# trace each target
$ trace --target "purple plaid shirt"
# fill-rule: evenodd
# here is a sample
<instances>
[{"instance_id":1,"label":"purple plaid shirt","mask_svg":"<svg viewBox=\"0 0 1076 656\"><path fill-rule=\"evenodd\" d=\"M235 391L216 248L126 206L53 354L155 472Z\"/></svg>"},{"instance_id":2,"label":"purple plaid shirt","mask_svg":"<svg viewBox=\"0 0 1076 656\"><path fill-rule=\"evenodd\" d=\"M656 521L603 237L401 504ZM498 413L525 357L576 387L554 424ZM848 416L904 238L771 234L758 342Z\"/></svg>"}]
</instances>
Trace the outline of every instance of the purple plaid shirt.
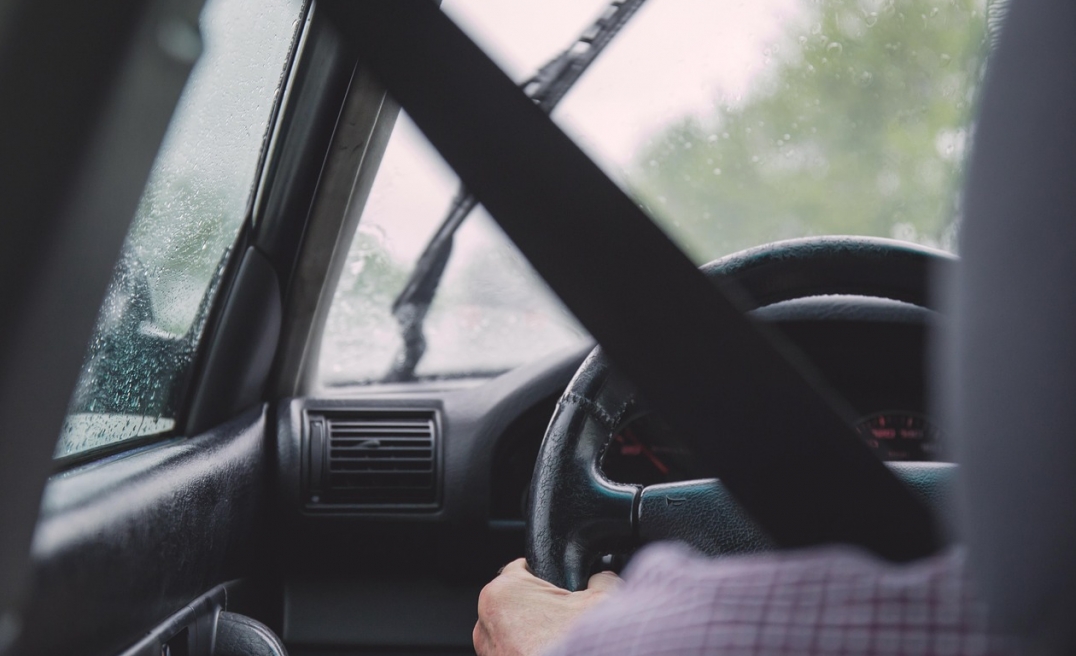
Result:
<instances>
[{"instance_id":1,"label":"purple plaid shirt","mask_svg":"<svg viewBox=\"0 0 1076 656\"><path fill-rule=\"evenodd\" d=\"M582 618L546 656L662 654L717 654L735 656L787 655L868 656L991 656L1008 652L1004 641L988 633L984 606L973 595L966 576L962 552L955 550L906 565L892 565L850 548L836 547L711 560L672 544L658 544L640 553L625 571L625 586Z\"/></svg>"}]
</instances>

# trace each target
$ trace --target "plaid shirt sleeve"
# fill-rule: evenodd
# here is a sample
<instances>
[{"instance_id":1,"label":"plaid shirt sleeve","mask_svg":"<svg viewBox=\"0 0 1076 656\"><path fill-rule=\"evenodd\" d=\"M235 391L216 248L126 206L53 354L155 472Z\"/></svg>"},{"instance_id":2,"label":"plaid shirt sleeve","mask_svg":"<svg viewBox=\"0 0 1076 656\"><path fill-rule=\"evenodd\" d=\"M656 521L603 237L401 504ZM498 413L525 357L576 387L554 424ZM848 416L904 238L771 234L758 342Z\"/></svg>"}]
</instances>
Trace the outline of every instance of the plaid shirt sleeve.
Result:
<instances>
[{"instance_id":1,"label":"plaid shirt sleeve","mask_svg":"<svg viewBox=\"0 0 1076 656\"><path fill-rule=\"evenodd\" d=\"M704 654L739 656L817 655L822 656L895 656L918 655L955 656L992 656L1009 652L1004 641L988 633L984 606L975 598L966 577L962 552L954 550L903 566L882 562L865 553L844 546L711 560L672 544L659 544L642 551L624 573L626 586L582 617L561 641L550 649L547 656L660 654L672 656Z\"/></svg>"}]
</instances>

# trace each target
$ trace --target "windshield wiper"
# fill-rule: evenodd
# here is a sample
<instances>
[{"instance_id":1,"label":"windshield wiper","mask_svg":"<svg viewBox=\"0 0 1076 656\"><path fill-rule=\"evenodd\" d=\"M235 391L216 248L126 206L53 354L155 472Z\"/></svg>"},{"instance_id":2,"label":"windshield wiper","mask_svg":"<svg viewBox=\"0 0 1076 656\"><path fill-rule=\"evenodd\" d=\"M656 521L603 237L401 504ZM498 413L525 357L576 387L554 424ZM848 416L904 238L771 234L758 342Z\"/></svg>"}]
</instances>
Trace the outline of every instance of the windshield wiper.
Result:
<instances>
[{"instance_id":1,"label":"windshield wiper","mask_svg":"<svg viewBox=\"0 0 1076 656\"><path fill-rule=\"evenodd\" d=\"M393 303L392 312L399 325L403 346L382 382L413 381L415 370L426 349L424 322L452 251L455 232L478 203L474 196L461 184L444 219L420 256L403 290ZM583 32L567 49L540 68L536 74L521 84L521 89L547 114L552 111L589 66L629 20L645 0L615 0L595 23Z\"/></svg>"}]
</instances>

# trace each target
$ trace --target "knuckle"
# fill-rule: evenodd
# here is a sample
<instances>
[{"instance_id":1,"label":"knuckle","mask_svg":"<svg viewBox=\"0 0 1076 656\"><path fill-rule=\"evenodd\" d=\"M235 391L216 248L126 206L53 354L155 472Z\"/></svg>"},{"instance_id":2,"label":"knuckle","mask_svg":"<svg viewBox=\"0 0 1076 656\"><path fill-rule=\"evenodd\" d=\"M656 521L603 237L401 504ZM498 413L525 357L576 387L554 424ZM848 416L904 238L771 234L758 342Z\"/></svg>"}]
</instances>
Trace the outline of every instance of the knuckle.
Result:
<instances>
[{"instance_id":1,"label":"knuckle","mask_svg":"<svg viewBox=\"0 0 1076 656\"><path fill-rule=\"evenodd\" d=\"M496 591L496 579L488 584L480 591L478 599L478 613L481 618L489 615L495 603Z\"/></svg>"},{"instance_id":2,"label":"knuckle","mask_svg":"<svg viewBox=\"0 0 1076 656\"><path fill-rule=\"evenodd\" d=\"M480 656L484 650L484 634L480 622L476 622L475 626L472 632L472 642L476 652Z\"/></svg>"}]
</instances>

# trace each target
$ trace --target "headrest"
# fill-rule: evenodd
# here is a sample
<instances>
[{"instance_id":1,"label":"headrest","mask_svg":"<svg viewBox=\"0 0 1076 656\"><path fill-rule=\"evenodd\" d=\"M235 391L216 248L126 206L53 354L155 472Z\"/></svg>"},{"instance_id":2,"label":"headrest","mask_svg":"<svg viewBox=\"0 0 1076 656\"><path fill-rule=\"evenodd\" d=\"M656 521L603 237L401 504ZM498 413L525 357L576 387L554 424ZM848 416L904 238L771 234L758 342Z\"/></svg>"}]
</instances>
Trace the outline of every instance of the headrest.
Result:
<instances>
[{"instance_id":1,"label":"headrest","mask_svg":"<svg viewBox=\"0 0 1076 656\"><path fill-rule=\"evenodd\" d=\"M961 466L959 523L974 573L1000 627L1028 637L1037 649L1055 653L1076 648L1076 170L1076 3L1071 0L1025 0L1013 2L988 69L969 170L960 245L962 264L952 287L952 323L948 333L945 390L947 421Z\"/></svg>"}]
</instances>

